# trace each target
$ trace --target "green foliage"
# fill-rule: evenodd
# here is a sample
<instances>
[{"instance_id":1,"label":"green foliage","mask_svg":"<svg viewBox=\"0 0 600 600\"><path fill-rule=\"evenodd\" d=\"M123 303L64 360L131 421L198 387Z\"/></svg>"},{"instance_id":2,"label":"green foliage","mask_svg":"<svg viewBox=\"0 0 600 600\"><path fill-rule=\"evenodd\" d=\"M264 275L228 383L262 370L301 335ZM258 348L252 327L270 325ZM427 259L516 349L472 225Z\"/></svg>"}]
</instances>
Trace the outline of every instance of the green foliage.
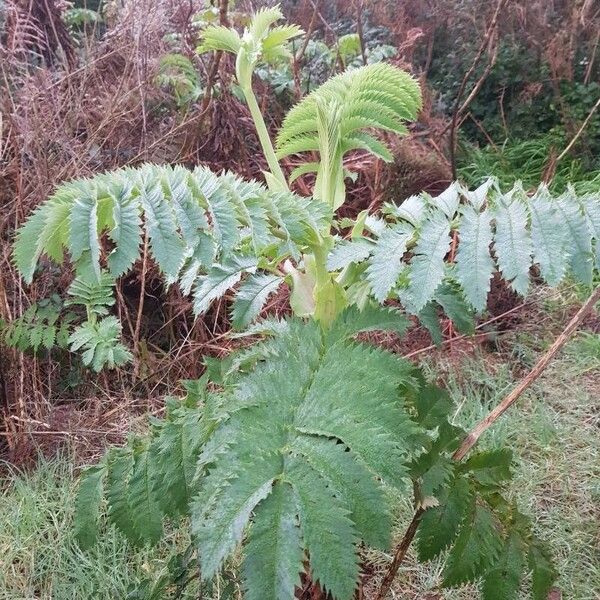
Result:
<instances>
[{"instance_id":1,"label":"green foliage","mask_svg":"<svg viewBox=\"0 0 600 600\"><path fill-rule=\"evenodd\" d=\"M63 12L63 18L66 24L71 28L77 30L89 26L93 26L101 22L102 18L100 14L94 10L86 8L69 8Z\"/></svg>"},{"instance_id":2,"label":"green foliage","mask_svg":"<svg viewBox=\"0 0 600 600\"><path fill-rule=\"evenodd\" d=\"M172 92L175 102L178 107L186 107L198 99L202 92L202 88L198 73L195 66L189 58L184 55L175 53L171 53L162 57L159 64L159 69L156 78L156 83L160 86L167 89Z\"/></svg>"},{"instance_id":3,"label":"green foliage","mask_svg":"<svg viewBox=\"0 0 600 600\"><path fill-rule=\"evenodd\" d=\"M531 571L533 582L533 597L540 600L545 597L557 575L541 542L533 535L529 519L522 514L514 504L505 499L503 493L512 476L511 470L512 454L507 448L473 453L468 460L462 463L451 460L451 455L467 433L446 420L454 408L446 396L430 389L413 397L413 408L418 422L428 427L432 435L427 443L425 452L412 461L411 474L416 485L418 503L424 510L417 532L417 548L420 561L432 560L449 548L443 573L443 585L448 588L483 579L482 594L485 600L517 598L523 576Z\"/></svg>"},{"instance_id":4,"label":"green foliage","mask_svg":"<svg viewBox=\"0 0 600 600\"><path fill-rule=\"evenodd\" d=\"M110 316L97 321L87 321L77 327L69 337L70 349L73 353L81 349L83 365L92 367L97 373L106 366L112 368L123 365L132 359L131 353L119 342L122 328L120 323L116 317Z\"/></svg>"},{"instance_id":5,"label":"green foliage","mask_svg":"<svg viewBox=\"0 0 600 600\"><path fill-rule=\"evenodd\" d=\"M96 323L94 315L106 316L114 300L112 293L114 279L130 269L139 256L144 237L141 221L143 216L151 254L169 282L178 280L186 294L193 290L196 314L202 313L241 279L243 273L252 272L259 266L273 272L274 266L288 257L298 257L310 242L316 240L329 212L325 205L314 200L302 199L289 192L272 193L256 182L244 182L230 173L217 176L200 166L191 172L181 167L162 167L145 165L137 169L125 169L109 174L65 184L33 214L17 235L14 254L15 262L27 280L31 280L38 259L43 252L55 261L62 261L64 249L69 251L78 276L69 289L70 303L86 306L89 322L72 335L72 349L85 348L84 362L98 370L104 366L121 365L131 356L119 342L121 327L113 318ZM258 315L270 292L265 290L250 299L250 283L242 286L234 317L237 325L248 323ZM106 232L110 238L112 250L101 239ZM245 301L250 302L241 314L240 307Z\"/></svg>"},{"instance_id":6,"label":"green foliage","mask_svg":"<svg viewBox=\"0 0 600 600\"><path fill-rule=\"evenodd\" d=\"M200 272L222 257L223 253L247 254L252 251L274 259L299 254L299 246L315 239L329 211L317 201L299 198L291 193L272 193L256 182L246 182L229 173L217 176L201 166L191 172L181 167L162 167L154 165L145 165L137 169L124 169L90 179L65 184L34 213L18 233L14 253L15 263L27 281L31 281L38 258L43 253L56 260L61 260L63 249L68 249L77 270L86 273L91 271L101 278L101 256L108 255L106 262L109 273L116 278L130 268L140 254L143 233L139 225L140 214L145 218L151 253L164 274L171 279L185 276L185 280L194 282ZM115 247L109 251L101 248L101 235L107 232ZM54 224L60 216L61 229L56 231ZM52 223L52 238L47 228Z\"/></svg>"},{"instance_id":7,"label":"green foliage","mask_svg":"<svg viewBox=\"0 0 600 600\"><path fill-rule=\"evenodd\" d=\"M115 304L115 300L113 294L114 280L109 273L103 272L98 280L94 277L84 276L77 277L72 283L67 292L69 298L65 301L65 305L79 305L84 306L88 315L99 315L103 316L108 314L108 308Z\"/></svg>"},{"instance_id":8,"label":"green foliage","mask_svg":"<svg viewBox=\"0 0 600 600\"><path fill-rule=\"evenodd\" d=\"M461 329L470 330L472 321L470 310L481 312L486 308L491 276L497 271L520 294L525 294L529 286L531 266L538 265L542 276L549 285L558 285L569 273L588 286L599 264L595 255L600 244L597 229L599 198L596 194L579 198L572 188L558 198L553 198L543 184L530 199L519 184L503 195L494 180L490 180L472 192L456 183L434 199L425 194L412 197L400 206L388 205L383 208L388 220L378 222L377 227L348 241L337 240L329 256L329 266L347 274L350 264L361 279L364 271L373 297L380 302L397 297L409 312L419 316L436 337L435 327L436 305L441 306L449 317L459 323ZM452 234L457 237L456 264L447 262Z\"/></svg>"},{"instance_id":9,"label":"green foliage","mask_svg":"<svg viewBox=\"0 0 600 600\"><path fill-rule=\"evenodd\" d=\"M320 158L314 195L338 208L345 200L344 173L342 161L345 154L353 149L363 149L389 162L392 157L386 145L364 130L371 129L389 131L399 134L407 133L404 121L414 119L421 107L421 94L417 83L410 75L385 63L379 63L343 73L334 77L306 97L289 112L283 123L277 139L278 158L283 158L292 154L314 151L319 151Z\"/></svg>"},{"instance_id":10,"label":"green foliage","mask_svg":"<svg viewBox=\"0 0 600 600\"><path fill-rule=\"evenodd\" d=\"M381 483L405 489L402 465L418 445L417 429L403 409L402 395L415 386L412 367L388 352L350 340L359 331L386 326L399 316L372 306L360 323L349 313L335 323L328 335L316 323L306 324L298 320L287 321L285 332L266 342L271 345L272 359L257 364L248 374L227 378L222 394L202 392L204 405L200 410L189 396L181 405L171 401L166 419L155 424L148 440L132 439L125 447L109 451L101 466L83 480L76 524L80 539L88 545L96 534L97 510L89 507L89 501L100 502L100 485L104 474L109 519L135 544L154 543L159 539L162 517L189 514L198 547L203 578L211 579L241 540L250 520L247 557L243 568L248 597L261 597L264 573L275 598L291 598L303 568L303 551L310 553L313 576L337 598L351 598L358 575L357 543L361 540L384 549L390 545L391 518ZM355 422L369 423L357 429Z\"/></svg>"},{"instance_id":11,"label":"green foliage","mask_svg":"<svg viewBox=\"0 0 600 600\"><path fill-rule=\"evenodd\" d=\"M294 66L286 59L263 65L259 65L256 70L257 76L270 84L279 101L288 107L295 98L295 92L299 88L302 94L308 94L316 89L322 84L337 70L356 69L364 65L360 45L357 34L352 33L340 36L336 43L329 45L324 41L312 38L307 42L301 63ZM397 55L396 47L386 44L381 44L374 40L372 44L367 40L365 51L367 64L380 63ZM295 50L304 44L294 43Z\"/></svg>"},{"instance_id":12,"label":"green foliage","mask_svg":"<svg viewBox=\"0 0 600 600\"><path fill-rule=\"evenodd\" d=\"M463 150L458 169L459 177L470 185L478 185L492 173L499 181L502 189L510 189L516 180L522 180L525 189L535 189L544 177L548 164L548 158L564 148L569 141L565 136L557 136L554 132L540 137L537 133L526 140L510 139L499 147L487 146L477 148L466 144ZM569 184L573 185L578 194L596 193L600 186L600 169L596 166L588 167L581 158L566 157L556 165L556 171L548 187L554 193L563 193Z\"/></svg>"},{"instance_id":13,"label":"green foliage","mask_svg":"<svg viewBox=\"0 0 600 600\"><path fill-rule=\"evenodd\" d=\"M89 547L95 543L101 514L102 500L106 501L108 518L127 538L133 545L156 543L162 535L162 520L167 517L175 519L187 513L189 501L197 491L196 464L200 448L217 422L218 414L212 415L206 406L203 411L198 410L195 394L191 393L182 401L169 400L165 420L156 421L148 438L130 438L126 446L113 448L109 450L99 465L88 470L81 481L76 513L74 521L78 539L83 546Z\"/></svg>"},{"instance_id":14,"label":"green foliage","mask_svg":"<svg viewBox=\"0 0 600 600\"><path fill-rule=\"evenodd\" d=\"M170 401L165 419L154 421L148 437L131 437L125 446L113 449L82 480L75 529L84 547L94 543L105 501L108 519L135 545L155 544L163 537L165 520L189 519L202 578L213 579L240 545L244 546L243 573L246 598L292 598L306 564L312 580L338 600L353 598L359 574L359 545L363 543L386 550L390 544L391 514L386 489L405 492L412 478L417 506L424 511L419 528L418 554L425 560L449 551L443 576L446 587L482 579L485 598L514 597L528 563L536 598L547 590L555 574L527 519L502 495L510 474L511 453L502 449L474 454L462 464L451 458L466 432L447 421L453 405L409 364L390 352L355 341L357 333L383 329L404 332L408 321L399 310L377 306L395 298L441 339L437 318L441 309L465 331L473 331L473 314L485 310L492 275L497 268L518 292L527 291L530 267L536 264L547 283L557 285L570 271L586 285L592 282L599 247L597 197L580 198L570 189L556 200L543 185L530 200L519 186L504 196L491 178L472 192L456 182L436 198L421 193L400 206L386 205L383 217L362 213L354 220L337 220L333 212L345 202L343 156L360 148L388 161L392 152L374 132L406 133L405 121L414 119L422 104L419 87L409 74L382 62L344 71L301 100L286 117L275 150L251 86L256 65L288 57L288 42L301 33L295 26L275 26L282 14L277 7L259 10L242 33L219 26L206 27L201 49L235 53L237 80L254 121L270 171L264 173L267 187L203 168L140 166L65 184L33 214L18 233L13 260L28 282L42 253L60 263L66 248L76 272L71 303L85 306L88 319L70 335L71 350L83 349L83 361L97 370L125 363L132 357L120 342L121 324L109 313L115 279L130 270L145 246L169 284L179 282L184 293L193 293L195 314L200 315L237 285L232 312L234 328L248 327L284 280L290 287L290 305L297 317L250 327L245 335L268 334L268 338L220 361L207 359L204 379L191 385L183 402ZM303 163L289 176L317 172L313 200L293 195L277 158L316 150L320 161ZM337 50L341 59L355 49L356 38L346 38ZM167 583L161 579L151 594L159 596ZM332 235L348 227L349 239Z\"/></svg>"},{"instance_id":15,"label":"green foliage","mask_svg":"<svg viewBox=\"0 0 600 600\"><path fill-rule=\"evenodd\" d=\"M22 316L10 322L0 321L0 333L5 344L23 351L31 350L35 353L41 350L50 351L54 348L65 349L68 345L71 323L77 316L70 312L61 312L63 304L58 296L54 295L34 303L24 312Z\"/></svg>"},{"instance_id":16,"label":"green foliage","mask_svg":"<svg viewBox=\"0 0 600 600\"><path fill-rule=\"evenodd\" d=\"M311 576L337 599L352 598L358 578L358 545L362 542L384 550L390 547L391 517L386 487L407 491L406 476L413 478L419 504L425 508L418 530L419 559L430 560L449 548L443 585L452 586L483 578L484 598L515 597L525 571L532 571L536 589L547 590L556 576L542 544L532 535L530 522L501 495L511 477L512 454L506 449L475 453L463 464L449 459L466 432L445 420L455 409L446 394L427 384L411 365L388 352L352 341L357 332L393 327L401 331L405 320L396 312L370 305L363 313L352 307L325 332L315 322L307 324L297 319L283 322L275 335L256 345L255 357L245 373L225 367L218 376L221 392L208 392L208 378L188 384L188 397L181 402L170 400L165 420L155 420L148 438L131 438L126 446L110 450L99 466L89 470L82 480L75 524L81 544L91 546L97 534L103 495L108 505L108 517L135 545L153 544L160 540L164 518L189 517L203 577L210 580L242 543L244 547L243 571L245 598L292 598L304 567L305 556L309 555Z\"/></svg>"}]
</instances>

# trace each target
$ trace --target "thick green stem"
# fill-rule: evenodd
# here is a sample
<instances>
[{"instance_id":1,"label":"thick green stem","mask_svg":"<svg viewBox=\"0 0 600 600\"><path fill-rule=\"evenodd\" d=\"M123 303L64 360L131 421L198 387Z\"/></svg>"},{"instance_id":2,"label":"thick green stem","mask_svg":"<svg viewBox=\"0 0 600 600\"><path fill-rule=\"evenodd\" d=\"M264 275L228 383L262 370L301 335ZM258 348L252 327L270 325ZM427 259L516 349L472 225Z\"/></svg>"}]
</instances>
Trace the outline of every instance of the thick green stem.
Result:
<instances>
[{"instance_id":1,"label":"thick green stem","mask_svg":"<svg viewBox=\"0 0 600 600\"><path fill-rule=\"evenodd\" d=\"M263 152L267 161L271 173L282 186L284 189L288 189L287 181L277 159L271 139L269 134L261 111L252 88L249 86L242 88L245 97L262 147Z\"/></svg>"},{"instance_id":2,"label":"thick green stem","mask_svg":"<svg viewBox=\"0 0 600 600\"><path fill-rule=\"evenodd\" d=\"M330 278L330 276L326 266L328 253L328 249L326 241L325 239L319 245L313 247L313 254L315 259L316 277L316 281L317 285L324 285Z\"/></svg>"}]
</instances>

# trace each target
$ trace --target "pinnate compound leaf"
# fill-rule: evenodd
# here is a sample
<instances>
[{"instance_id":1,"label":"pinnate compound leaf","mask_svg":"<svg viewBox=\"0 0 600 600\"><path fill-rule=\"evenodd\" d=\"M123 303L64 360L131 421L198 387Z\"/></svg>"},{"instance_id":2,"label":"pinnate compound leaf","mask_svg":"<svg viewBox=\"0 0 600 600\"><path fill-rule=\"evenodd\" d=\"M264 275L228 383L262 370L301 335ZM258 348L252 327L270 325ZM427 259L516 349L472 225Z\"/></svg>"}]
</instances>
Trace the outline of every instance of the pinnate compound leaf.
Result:
<instances>
[{"instance_id":1,"label":"pinnate compound leaf","mask_svg":"<svg viewBox=\"0 0 600 600\"><path fill-rule=\"evenodd\" d=\"M439 505L427 509L422 516L417 533L417 545L419 560L426 561L435 557L452 543L458 533L459 527L468 509L471 495L468 483L463 477L455 477L439 499Z\"/></svg>"},{"instance_id":2,"label":"pinnate compound leaf","mask_svg":"<svg viewBox=\"0 0 600 600\"><path fill-rule=\"evenodd\" d=\"M505 541L499 555L498 559L484 576L482 591L483 600L512 600L517 599L522 576L525 565L525 560L523 543L518 533L512 532Z\"/></svg>"},{"instance_id":3,"label":"pinnate compound leaf","mask_svg":"<svg viewBox=\"0 0 600 600\"><path fill-rule=\"evenodd\" d=\"M93 546L96 542L99 527L100 511L100 505L102 500L103 490L103 481L106 470L104 465L98 465L86 469L81 478L76 503L76 507L74 520L75 536L82 549L87 549Z\"/></svg>"},{"instance_id":4,"label":"pinnate compound leaf","mask_svg":"<svg viewBox=\"0 0 600 600\"><path fill-rule=\"evenodd\" d=\"M304 571L302 538L297 516L298 510L296 499L290 484L283 482L274 486L270 495L261 501L249 533L242 566L246 600L262 600L266 598L277 600L288 600L294 597L295 587L300 586L300 574Z\"/></svg>"},{"instance_id":5,"label":"pinnate compound leaf","mask_svg":"<svg viewBox=\"0 0 600 600\"><path fill-rule=\"evenodd\" d=\"M443 586L450 587L466 583L474 580L484 570L496 562L502 546L502 542L493 513L486 507L479 504L473 499L461 524L460 532L449 553L443 574Z\"/></svg>"},{"instance_id":6,"label":"pinnate compound leaf","mask_svg":"<svg viewBox=\"0 0 600 600\"><path fill-rule=\"evenodd\" d=\"M297 532L310 559L310 570L324 589L331 591L335 598L349 600L358 582L357 544L366 540L381 548L389 547L390 516L381 481L406 488L406 455L416 446L416 426L402 408L402 395L413 381L414 367L390 353L349 339L352 322L331 325L336 335L324 335L318 323L293 319L261 345L269 361L261 361L260 351L249 372L236 372L232 383L226 378L225 390L219 400L227 409L210 435L198 462L202 477L199 478L199 490L191 503L192 530L199 544L203 575L210 578L235 549L248 530L247 543L251 542L255 524L269 521L274 515L263 516L260 511L271 511L271 493L293 492L294 502L286 505L291 512L294 505L299 525ZM245 585L251 598L264 593L258 574L245 576ZM278 560L285 572L274 576L278 582L295 579L297 566L289 567L285 560ZM276 556L251 557L247 550L246 571L262 560L275 561ZM289 565L297 565L296 542L293 540ZM265 573L273 574L272 562L265 563ZM286 545L272 551L283 552Z\"/></svg>"}]
</instances>

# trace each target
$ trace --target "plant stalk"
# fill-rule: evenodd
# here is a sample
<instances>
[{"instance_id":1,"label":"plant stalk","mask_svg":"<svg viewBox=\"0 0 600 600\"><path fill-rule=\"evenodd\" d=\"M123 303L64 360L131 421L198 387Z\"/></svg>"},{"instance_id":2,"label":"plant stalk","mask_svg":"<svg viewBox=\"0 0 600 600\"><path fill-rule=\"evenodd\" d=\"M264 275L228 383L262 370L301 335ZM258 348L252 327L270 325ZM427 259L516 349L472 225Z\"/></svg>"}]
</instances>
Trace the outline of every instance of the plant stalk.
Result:
<instances>
[{"instance_id":1,"label":"plant stalk","mask_svg":"<svg viewBox=\"0 0 600 600\"><path fill-rule=\"evenodd\" d=\"M275 153L273 145L261 111L251 86L241 88L245 96L261 145L262 149L271 173L281 185L283 189L289 189L287 183L286 179Z\"/></svg>"}]
</instances>

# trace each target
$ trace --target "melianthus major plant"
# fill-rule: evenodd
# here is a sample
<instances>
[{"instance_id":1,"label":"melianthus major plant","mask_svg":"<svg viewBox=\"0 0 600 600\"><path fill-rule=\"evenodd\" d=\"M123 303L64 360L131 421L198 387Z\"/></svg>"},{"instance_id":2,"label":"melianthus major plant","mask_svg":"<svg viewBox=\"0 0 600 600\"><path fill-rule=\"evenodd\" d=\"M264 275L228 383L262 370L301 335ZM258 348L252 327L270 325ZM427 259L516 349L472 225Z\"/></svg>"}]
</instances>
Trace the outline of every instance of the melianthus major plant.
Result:
<instances>
[{"instance_id":1,"label":"melianthus major plant","mask_svg":"<svg viewBox=\"0 0 600 600\"><path fill-rule=\"evenodd\" d=\"M14 259L26 280L31 280L41 254L60 262L66 249L77 273L71 295L82 298L88 320L70 337L74 349L84 347L88 362L98 369L125 362L130 356L117 337L121 325L109 314L111 281L132 269L147 234L151 254L167 280L193 295L198 316L231 288L236 288L231 314L233 327L264 339L212 365L201 380L189 383L187 398L169 401L165 419L153 421L148 437L133 436L124 447L113 448L82 477L75 524L81 545L91 546L97 535L103 505L109 518L134 544L156 543L162 536L164 521L188 517L203 579L212 579L240 544L244 545L242 573L246 598L291 599L305 572L337 600L352 599L358 580L361 543L388 550L391 542L391 491L406 493L412 480L416 505L422 513L417 536L419 557L426 561L448 550L443 582L447 587L481 579L484 598L516 598L524 574L531 572L533 598L544 598L556 575L546 550L533 533L530 522L502 493L510 477L511 455L508 449L474 453L463 463L451 459L466 433L449 422L452 404L443 391L426 384L417 369L391 353L356 340L357 333L375 330L404 331L410 324L404 313L415 315L438 336L437 317L442 310L459 326L469 330L474 313L484 311L492 275L497 271L520 294L526 293L533 264L549 284L558 284L569 272L589 285L600 262L600 204L597 197L578 198L570 192L554 200L543 185L531 200L519 186L503 195L492 179L473 192L455 183L436 199L422 193L377 215L362 213L354 221L338 220L334 213L345 200L345 155L359 149L389 161L393 156L378 132L403 133L422 105L418 85L409 75L385 62L345 71L315 90L290 111L273 146L252 89L252 72L262 61L287 53L287 42L302 33L294 26L274 26L282 16L277 8L257 12L243 35L222 26L207 27L201 49L235 53L237 79L253 117L269 168L265 185L207 169L143 165L65 184L31 216L18 234ZM256 321L268 297L285 282L290 288L291 319ZM313 199L302 198L288 189L294 177L316 172ZM312 156L287 178L278 160L307 152ZM446 261L453 234L459 242L455 262ZM161 580L152 597L161 597L168 582ZM404 309L382 306L388 299L397 299Z\"/></svg>"}]
</instances>

